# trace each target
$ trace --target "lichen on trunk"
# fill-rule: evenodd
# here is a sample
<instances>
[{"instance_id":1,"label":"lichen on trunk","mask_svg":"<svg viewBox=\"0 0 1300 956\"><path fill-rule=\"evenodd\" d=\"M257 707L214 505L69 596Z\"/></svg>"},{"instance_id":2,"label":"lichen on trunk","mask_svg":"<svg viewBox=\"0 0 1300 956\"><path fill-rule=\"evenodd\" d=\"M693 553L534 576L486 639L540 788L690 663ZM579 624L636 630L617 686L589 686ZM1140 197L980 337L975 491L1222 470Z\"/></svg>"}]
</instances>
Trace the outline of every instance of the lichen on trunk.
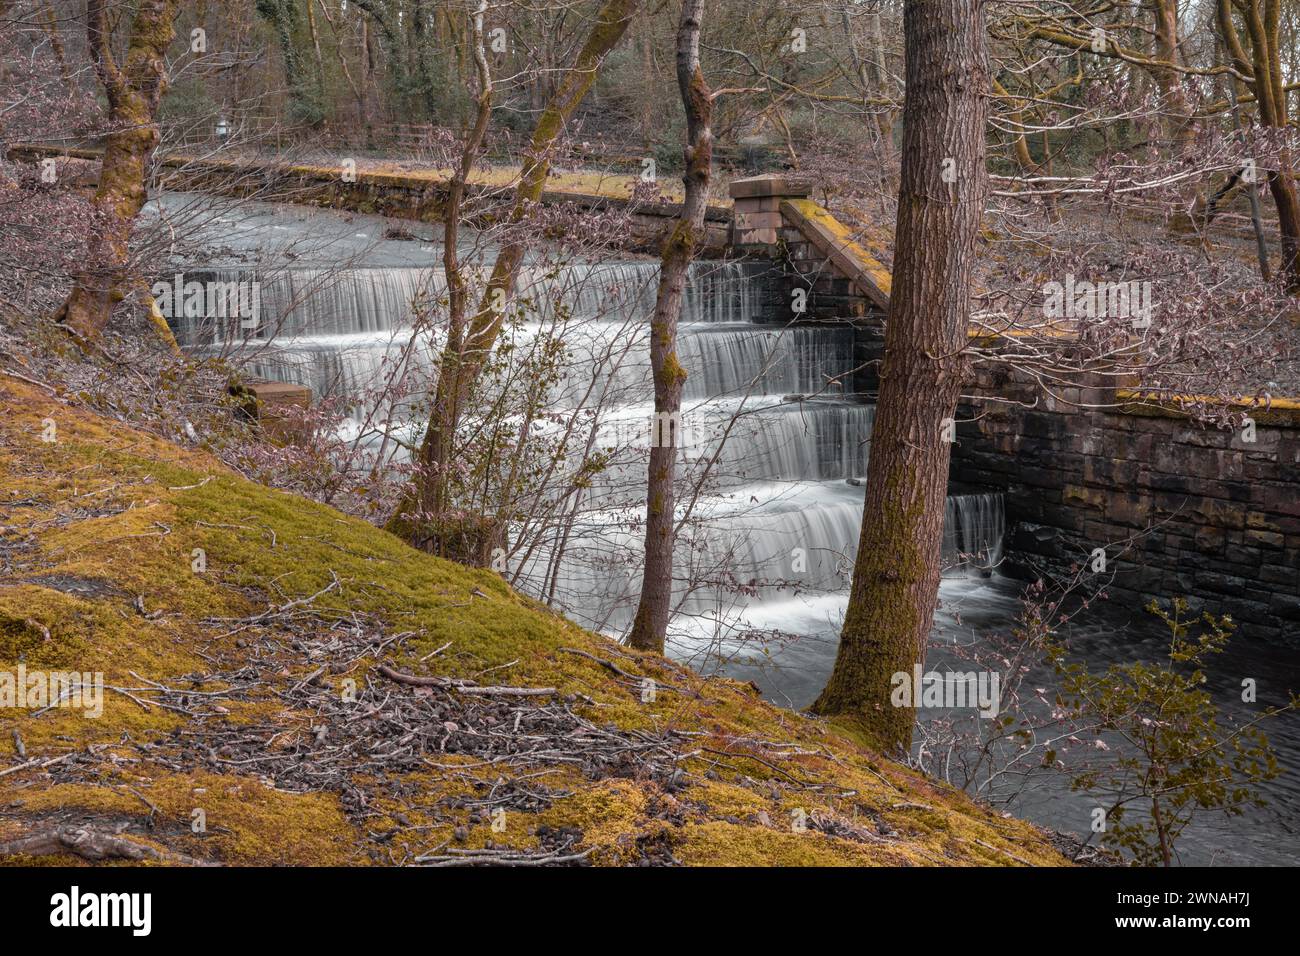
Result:
<instances>
[{"instance_id":1,"label":"lichen on trunk","mask_svg":"<svg viewBox=\"0 0 1300 956\"><path fill-rule=\"evenodd\" d=\"M895 673L908 673L924 654L936 604L953 417L963 378L973 261L987 190L985 119L989 81L982 0L958 0L943 4L908 0L905 9L906 79L902 180L898 208L894 275L860 539L847 611L833 672L812 710L844 718L883 750L907 749L915 716L911 706L894 706L890 691Z\"/></svg>"},{"instance_id":2,"label":"lichen on trunk","mask_svg":"<svg viewBox=\"0 0 1300 956\"><path fill-rule=\"evenodd\" d=\"M146 201L149 166L160 139L157 117L158 104L168 82L165 53L173 38L177 0L143 0L138 5L131 25L125 64L120 68L114 58L107 0L88 0L87 27L89 47L108 100L111 131L106 139L99 183L92 201L95 216L84 268L55 318L85 344L96 340L133 283L128 273L130 238L137 218Z\"/></svg>"},{"instance_id":3,"label":"lichen on trunk","mask_svg":"<svg viewBox=\"0 0 1300 956\"><path fill-rule=\"evenodd\" d=\"M654 386L656 423L679 421L683 385L687 375L676 354L677 330L688 272L704 222L712 160L712 96L700 66L699 46L703 0L684 0L677 38L677 77L687 120L685 199L679 220L664 243L655 310L651 325L651 363ZM654 428L647 480L647 513L642 584L638 607L628 639L633 648L663 652L671 607L676 516L674 485L679 429L673 425L665 436L659 427Z\"/></svg>"}]
</instances>

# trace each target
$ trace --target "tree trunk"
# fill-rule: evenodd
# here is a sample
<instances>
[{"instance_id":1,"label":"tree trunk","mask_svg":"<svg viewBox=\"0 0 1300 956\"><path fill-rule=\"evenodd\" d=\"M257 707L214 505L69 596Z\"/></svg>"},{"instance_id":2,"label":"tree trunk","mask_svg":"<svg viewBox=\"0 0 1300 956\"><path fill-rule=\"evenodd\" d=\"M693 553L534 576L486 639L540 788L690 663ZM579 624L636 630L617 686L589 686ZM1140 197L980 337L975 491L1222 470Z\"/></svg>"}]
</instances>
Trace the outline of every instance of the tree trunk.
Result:
<instances>
[{"instance_id":1,"label":"tree trunk","mask_svg":"<svg viewBox=\"0 0 1300 956\"><path fill-rule=\"evenodd\" d=\"M1183 76L1178 68L1183 63L1178 26L1178 0L1150 0L1154 27L1153 48L1154 59L1171 66L1151 68L1151 74L1161 94L1162 119L1169 144L1179 153L1193 146L1196 133L1192 107L1183 82Z\"/></svg>"},{"instance_id":2,"label":"tree trunk","mask_svg":"<svg viewBox=\"0 0 1300 956\"><path fill-rule=\"evenodd\" d=\"M58 21L52 5L47 4L44 9L44 27L49 38L51 48L59 67L60 75L66 90L70 93L75 93L76 87L75 80L69 69L61 36Z\"/></svg>"},{"instance_id":3,"label":"tree trunk","mask_svg":"<svg viewBox=\"0 0 1300 956\"><path fill-rule=\"evenodd\" d=\"M647 87L641 92L640 117L640 132L642 148L649 154L653 151L655 133L654 114L657 103L650 82L654 74L654 48L653 21L648 11L643 9L639 17L638 42L643 76Z\"/></svg>"},{"instance_id":4,"label":"tree trunk","mask_svg":"<svg viewBox=\"0 0 1300 956\"><path fill-rule=\"evenodd\" d=\"M312 4L314 0L304 0L305 13L313 49L313 58L317 91L322 111L324 111L326 104L326 78L319 33Z\"/></svg>"},{"instance_id":5,"label":"tree trunk","mask_svg":"<svg viewBox=\"0 0 1300 956\"><path fill-rule=\"evenodd\" d=\"M1278 213L1282 267L1288 290L1294 293L1300 290L1300 205L1291 171L1290 150L1283 149L1278 152L1280 169L1269 173L1269 185Z\"/></svg>"},{"instance_id":6,"label":"tree trunk","mask_svg":"<svg viewBox=\"0 0 1300 956\"><path fill-rule=\"evenodd\" d=\"M55 318L86 343L97 339L131 284L126 272L131 234L137 217L146 200L148 166L161 137L155 115L167 81L165 53L174 35L173 26L177 8L177 0L141 0L131 25L127 59L121 69L113 59L107 0L88 0L87 25L89 47L108 100L112 132L107 136L98 186L92 204L96 216L87 249L87 264Z\"/></svg>"},{"instance_id":7,"label":"tree trunk","mask_svg":"<svg viewBox=\"0 0 1300 956\"><path fill-rule=\"evenodd\" d=\"M1013 150L1017 164L1027 177L1042 174L1046 171L1043 165L1035 162L1029 149L1024 124L1026 109L1015 105L1018 98L1011 95L995 76L990 76L992 88L997 96L1012 102L1009 120L1016 127L1016 131L1011 133ZM1061 216L1056 197L1050 193L1044 197L1044 203L1051 221L1060 222ZM1049 160L1050 154L1049 143L1044 130L1042 145L1045 164ZM1060 89L1073 84L1068 81L1056 89ZM1052 94L1043 94L1044 100Z\"/></svg>"},{"instance_id":8,"label":"tree trunk","mask_svg":"<svg viewBox=\"0 0 1300 956\"><path fill-rule=\"evenodd\" d=\"M861 532L849 603L833 673L812 709L817 713L844 716L883 748L909 748L914 720L913 706L891 706L892 677L923 661L937 599L952 420L962 383L974 252L987 192L985 157L986 98L989 88L982 0L907 0L905 7L906 85L901 187L898 208L894 280Z\"/></svg>"},{"instance_id":9,"label":"tree trunk","mask_svg":"<svg viewBox=\"0 0 1300 956\"><path fill-rule=\"evenodd\" d=\"M433 124L439 121L439 113L438 88L440 84L435 76L433 67L430 61L433 54L431 47L432 42L427 33L427 20L428 14L425 0L415 0L409 17L411 28L412 45L414 52L414 71L418 81L420 95L428 121Z\"/></svg>"},{"instance_id":10,"label":"tree trunk","mask_svg":"<svg viewBox=\"0 0 1300 956\"><path fill-rule=\"evenodd\" d=\"M677 43L677 78L687 118L688 142L685 153L685 196L681 217L664 245L650 344L655 403L647 487L647 512L643 579L638 608L628 642L639 649L663 652L671 608L675 514L674 485L682 388L687 375L676 355L677 330L688 271L704 227L712 152L712 98L700 67L699 44L703 0L683 0Z\"/></svg>"},{"instance_id":11,"label":"tree trunk","mask_svg":"<svg viewBox=\"0 0 1300 956\"><path fill-rule=\"evenodd\" d=\"M443 369L454 368L460 360L465 346L469 292L459 257L458 240L467 182L482 147L491 115L493 89L484 41L483 20L487 6L486 0L480 0L478 7L470 17L474 47L474 61L479 87L475 121L463 147L460 163L451 180L444 212L443 267L448 289L448 334L441 361ZM411 528L416 534L407 534L413 539L426 541L429 550L442 556L465 561L471 557L464 549L450 551L440 528ZM449 423L441 416L449 406L436 400L431 415L440 422L437 428L430 427L430 434L438 441L449 440L454 434L454 423ZM448 488L448 482L435 483L440 497L424 499L416 510L443 517L450 503L442 495ZM431 447L427 453L443 463L450 459L450 448L439 445L435 452ZM421 464L428 468L424 456L426 449L422 447ZM444 375L439 377L440 394Z\"/></svg>"},{"instance_id":12,"label":"tree trunk","mask_svg":"<svg viewBox=\"0 0 1300 956\"><path fill-rule=\"evenodd\" d=\"M1217 24L1231 63L1239 72L1248 77L1248 84L1255 95L1261 125L1283 131L1289 127L1288 109L1280 62L1280 0L1254 0L1219 0L1216 9ZM1293 180L1291 151L1284 142L1278 153L1277 169L1269 171L1268 180L1278 213L1282 267L1288 289L1293 292L1300 291L1300 204ZM1249 54L1236 29L1233 12L1240 12L1249 46Z\"/></svg>"},{"instance_id":13,"label":"tree trunk","mask_svg":"<svg viewBox=\"0 0 1300 956\"><path fill-rule=\"evenodd\" d=\"M403 511L411 507L436 520L445 514L451 503L450 464L455 432L467 397L497 339L506 314L504 306L512 291L527 246L523 238L509 232L497 255L491 277L456 354L446 354L438 378L430 420L417 457L420 468L416 476L413 501L404 503ZM522 170L507 228L521 225L540 199L549 172L550 155L565 126L593 84L603 60L622 38L641 0L606 0L575 62L567 72L537 123Z\"/></svg>"}]
</instances>

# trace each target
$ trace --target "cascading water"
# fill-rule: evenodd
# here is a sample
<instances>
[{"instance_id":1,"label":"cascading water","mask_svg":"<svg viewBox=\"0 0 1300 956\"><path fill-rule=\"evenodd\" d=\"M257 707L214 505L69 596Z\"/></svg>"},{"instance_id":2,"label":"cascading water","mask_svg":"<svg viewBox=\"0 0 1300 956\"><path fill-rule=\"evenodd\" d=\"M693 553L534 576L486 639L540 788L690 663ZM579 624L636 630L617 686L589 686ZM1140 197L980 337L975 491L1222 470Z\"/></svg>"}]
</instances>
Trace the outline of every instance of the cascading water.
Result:
<instances>
[{"instance_id":1,"label":"cascading water","mask_svg":"<svg viewBox=\"0 0 1300 956\"><path fill-rule=\"evenodd\" d=\"M835 654L859 530L874 408L845 396L851 341L846 329L779 326L767 312L773 300L763 264L697 263L690 276L679 351L689 373L683 419L689 440L681 459L683 495L712 463L677 553L678 601L669 651L693 665L757 683L772 700L806 707L823 687ZM357 396L401 365L428 370L437 357L436 337L411 331L420 296L436 301L441 291L433 242L385 242L382 219L342 216L299 207L247 205L210 221L210 275L224 280L258 278L265 293L261 321L255 331L183 317L174 323L187 347L200 351L237 350L252 361L252 374L310 384L318 395ZM645 443L652 405L644 334L655 291L656 263L625 262L533 271L525 279L531 308L511 343L527 342L563 326L569 373L553 385L555 413L546 430L580 418L584 395L602 394L596 445ZM509 571L521 587L554 601L577 621L616 632L625 627L635 606L645 475L644 454L613 458L585 489L557 568L544 558L557 537L546 530L532 553ZM992 573L1001 555L1003 503L999 495L961 494L948 499L943 547L945 574L927 658L935 666L965 661L964 650L987 645L988 632L1009 633L1020 609L1020 586ZM1296 851L1295 831L1285 813L1298 797L1294 774L1286 774L1270 798L1276 810L1187 829L1186 862L1293 862ZM1097 667L1164 651L1168 634L1134 631L1132 609L1116 608L1118 617L1073 627L1073 636ZM1231 697L1243 674L1270 673L1282 687L1296 684L1294 662L1258 644L1234 642L1232 662L1209 673L1222 697ZM1045 825L1086 831L1095 799L1039 785L1025 790L1021 811ZM1286 768L1300 763L1300 743L1293 733L1271 734ZM1052 687L1053 675L1043 672L1033 686ZM291 256L271 254L274 244L294 249Z\"/></svg>"},{"instance_id":2,"label":"cascading water","mask_svg":"<svg viewBox=\"0 0 1300 956\"><path fill-rule=\"evenodd\" d=\"M776 294L769 268L760 263L696 262L690 271L677 353L688 373L681 424L681 497L691 509L680 536L675 587L680 619L745 630L763 629L763 609L800 595L841 594L846 590L860 525L874 407L846 394L853 365L853 332L849 327L783 326L762 320ZM525 270L516 297L524 309L506 339L514 349L558 333L565 350L564 370L549 387L554 410L592 408L599 445L621 448L591 480L565 529L523 553L510 573L518 586L552 602L581 623L618 633L630 623L639 584L640 517L653 409L646 326L655 295L657 263L617 262ZM438 269L391 268L285 269L255 275L261 289L261 319L256 334L240 339L226 326L196 317L178 320L181 339L192 349L239 349L253 374L308 384L320 396L359 396L383 383L397 365L427 371L437 357L437 335L419 328L444 291ZM1003 528L1000 495L965 495L948 499L944 562L960 573L991 567L998 559ZM250 281L245 270L214 270L208 278L220 282ZM366 414L366 402L358 400L353 417ZM543 428L568 427L562 416Z\"/></svg>"},{"instance_id":3,"label":"cascading water","mask_svg":"<svg viewBox=\"0 0 1300 956\"><path fill-rule=\"evenodd\" d=\"M982 572L996 567L1001 561L1005 522L1003 494L998 493L950 495L946 504L943 556L946 565Z\"/></svg>"}]
</instances>

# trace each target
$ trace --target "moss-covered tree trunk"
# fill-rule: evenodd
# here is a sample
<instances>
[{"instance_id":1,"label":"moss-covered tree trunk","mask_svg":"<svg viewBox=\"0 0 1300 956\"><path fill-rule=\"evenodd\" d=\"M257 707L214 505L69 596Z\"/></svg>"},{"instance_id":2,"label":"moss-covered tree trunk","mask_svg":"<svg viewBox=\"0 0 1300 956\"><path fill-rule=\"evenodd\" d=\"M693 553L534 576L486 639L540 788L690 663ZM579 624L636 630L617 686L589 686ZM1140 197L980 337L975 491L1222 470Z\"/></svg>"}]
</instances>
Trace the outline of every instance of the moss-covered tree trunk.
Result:
<instances>
[{"instance_id":1,"label":"moss-covered tree trunk","mask_svg":"<svg viewBox=\"0 0 1300 956\"><path fill-rule=\"evenodd\" d=\"M89 48L108 101L111 131L107 137L98 186L92 202L95 218L88 244L87 267L77 276L74 287L55 318L85 342L97 339L132 282L127 273L130 237L137 217L146 200L149 163L161 138L156 117L158 105L167 83L165 52L174 35L177 0L140 0L134 13L124 65L120 67L114 58L107 0L87 0L87 31Z\"/></svg>"},{"instance_id":2,"label":"moss-covered tree trunk","mask_svg":"<svg viewBox=\"0 0 1300 956\"><path fill-rule=\"evenodd\" d=\"M974 252L987 190L985 159L986 100L989 89L982 0L907 0L905 7L906 85L901 185L898 208L894 276L862 525L849 602L834 669L812 710L847 717L883 748L906 748L910 744L915 710L891 705L892 676L922 661L937 599L952 420L962 384Z\"/></svg>"},{"instance_id":3,"label":"moss-covered tree trunk","mask_svg":"<svg viewBox=\"0 0 1300 956\"><path fill-rule=\"evenodd\" d=\"M451 459L456 428L471 390L500 332L505 316L505 304L511 295L527 246L516 227L524 222L540 200L549 171L551 153L565 126L590 89L606 56L620 42L641 0L606 0L572 67L566 73L540 117L524 161L507 227L506 239L499 251L488 283L458 349L443 356L428 425L417 456L418 467L412 499L403 503L402 512L416 511L435 523L443 518L451 504Z\"/></svg>"},{"instance_id":4,"label":"moss-covered tree trunk","mask_svg":"<svg viewBox=\"0 0 1300 956\"><path fill-rule=\"evenodd\" d=\"M676 357L677 330L688 271L704 227L712 160L712 97L700 67L699 45L703 0L683 0L677 39L676 64L678 83L687 119L687 146L685 152L685 197L680 218L664 244L650 344L655 401L648 475L644 568L640 599L628 641L635 648L663 652L671 609L675 531L675 462L679 445L679 418L682 390L687 374Z\"/></svg>"}]
</instances>

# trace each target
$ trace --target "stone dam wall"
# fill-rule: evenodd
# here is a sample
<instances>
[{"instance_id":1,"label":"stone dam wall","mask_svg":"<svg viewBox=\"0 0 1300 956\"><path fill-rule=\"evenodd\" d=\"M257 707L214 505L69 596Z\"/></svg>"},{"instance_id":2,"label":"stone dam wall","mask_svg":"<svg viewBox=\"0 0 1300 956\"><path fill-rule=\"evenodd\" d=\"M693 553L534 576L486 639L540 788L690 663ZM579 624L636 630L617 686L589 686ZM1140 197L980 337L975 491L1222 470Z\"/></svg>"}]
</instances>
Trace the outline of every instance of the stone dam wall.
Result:
<instances>
[{"instance_id":1,"label":"stone dam wall","mask_svg":"<svg viewBox=\"0 0 1300 956\"><path fill-rule=\"evenodd\" d=\"M442 222L449 186L447 178L429 170L394 171L357 168L344 178L341 168L309 164L216 156L199 159L179 152L155 157L162 189L203 192L216 195L318 206L421 222ZM570 188L544 189L541 204L563 207L572 215L623 212L628 217L617 247L632 253L658 254L662 242L680 214L681 203L642 201L623 196ZM723 256L729 248L732 216L729 206L713 204L707 208L701 253L711 257ZM471 224L484 226L509 213L510 190L470 183L466 189L467 199L484 199ZM23 144L9 149L11 159L33 161L48 157L63 157L97 163L103 152L97 147L53 146L41 144Z\"/></svg>"},{"instance_id":2,"label":"stone dam wall","mask_svg":"<svg viewBox=\"0 0 1300 956\"><path fill-rule=\"evenodd\" d=\"M959 412L951 466L952 481L1003 490L1008 528L1005 571L1019 577L1068 576L1072 567L1091 567L1095 549L1105 548L1107 571L1094 577L1109 589L1143 597L1187 597L1193 607L1231 616L1253 637L1300 636L1300 402L1277 402L1271 410L1251 410L1255 433L1202 427L1173 407L1144 402L1134 393L1112 388L1067 388L1050 398L1003 367L989 362L978 369Z\"/></svg>"},{"instance_id":3,"label":"stone dam wall","mask_svg":"<svg viewBox=\"0 0 1300 956\"><path fill-rule=\"evenodd\" d=\"M1249 638L1300 640L1300 400L1275 400L1269 408L1247 410L1255 426L1249 442L1243 430L1219 430L1198 425L1175 407L1151 402L1101 379L1046 394L1030 378L988 359L975 365L958 412L949 479L957 489L1003 492L1008 529L1001 572L1025 579L1071 580L1079 567L1087 569L1082 585L1128 595L1134 605L1149 598L1187 597L1192 607L1232 616ZM733 184L738 250L773 257L783 272L781 312L787 315L793 290L805 289L808 308L797 321L850 324L857 330L854 390L868 395L877 391L890 276L826 210L807 200L807 191L779 176ZM1105 573L1091 573L1098 547L1106 551Z\"/></svg>"}]
</instances>

